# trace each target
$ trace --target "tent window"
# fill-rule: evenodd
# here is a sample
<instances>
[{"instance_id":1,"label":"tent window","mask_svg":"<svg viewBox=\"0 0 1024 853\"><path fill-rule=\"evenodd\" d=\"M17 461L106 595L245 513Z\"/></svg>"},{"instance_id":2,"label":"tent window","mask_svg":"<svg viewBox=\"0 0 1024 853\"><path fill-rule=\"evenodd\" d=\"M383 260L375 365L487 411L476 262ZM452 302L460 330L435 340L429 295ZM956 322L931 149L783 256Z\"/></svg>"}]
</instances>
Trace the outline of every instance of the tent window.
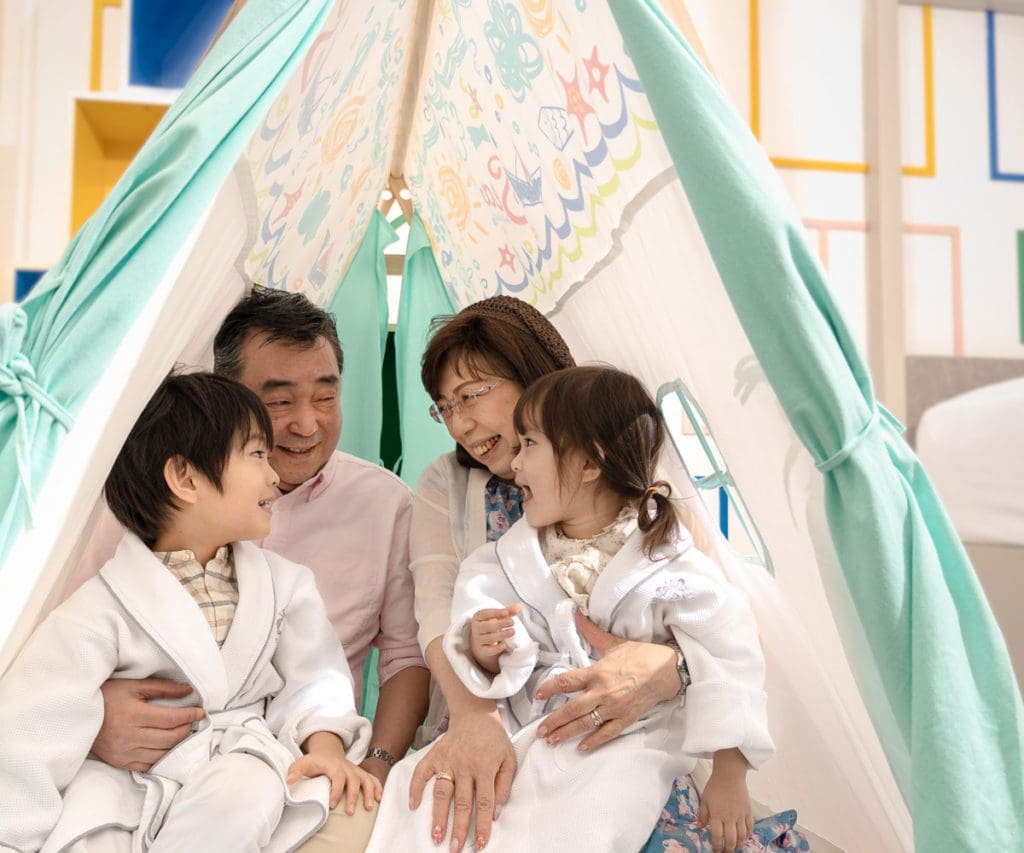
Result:
<instances>
[{"instance_id":1,"label":"tent window","mask_svg":"<svg viewBox=\"0 0 1024 853\"><path fill-rule=\"evenodd\" d=\"M759 566L774 574L773 564L763 539L732 476L700 406L694 396L682 381L677 379L662 386L658 393L658 404L665 419L674 448L686 467L705 506L734 550L747 562Z\"/></svg>"}]
</instances>

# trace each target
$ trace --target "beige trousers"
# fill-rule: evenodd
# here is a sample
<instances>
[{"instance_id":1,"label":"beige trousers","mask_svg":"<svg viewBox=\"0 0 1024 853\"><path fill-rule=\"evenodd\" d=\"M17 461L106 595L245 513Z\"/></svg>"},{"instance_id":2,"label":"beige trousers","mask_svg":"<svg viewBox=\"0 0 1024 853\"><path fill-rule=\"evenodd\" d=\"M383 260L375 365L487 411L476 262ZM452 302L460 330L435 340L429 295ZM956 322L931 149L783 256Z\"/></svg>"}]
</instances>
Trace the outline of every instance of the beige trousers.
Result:
<instances>
[{"instance_id":1,"label":"beige trousers","mask_svg":"<svg viewBox=\"0 0 1024 853\"><path fill-rule=\"evenodd\" d=\"M361 797L354 814L350 816L344 812L344 800L331 812L325 824L317 834L298 849L297 853L363 853L369 840L378 811L377 803L370 812L365 809Z\"/></svg>"}]
</instances>

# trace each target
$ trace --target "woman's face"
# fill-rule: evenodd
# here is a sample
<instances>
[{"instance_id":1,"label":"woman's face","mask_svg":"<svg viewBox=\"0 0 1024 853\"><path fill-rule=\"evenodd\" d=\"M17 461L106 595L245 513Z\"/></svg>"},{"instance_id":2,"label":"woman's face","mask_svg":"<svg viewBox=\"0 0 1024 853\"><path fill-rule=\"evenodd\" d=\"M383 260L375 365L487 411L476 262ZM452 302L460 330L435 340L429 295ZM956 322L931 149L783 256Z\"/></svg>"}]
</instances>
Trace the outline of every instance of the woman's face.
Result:
<instances>
[{"instance_id":1,"label":"woman's face","mask_svg":"<svg viewBox=\"0 0 1024 853\"><path fill-rule=\"evenodd\" d=\"M517 442L513 424L513 412L523 389L517 382L488 372L470 371L462 361L447 364L442 373L439 388L441 396L435 402L440 405L463 402L445 421L445 425L453 438L476 460L502 479L511 480L513 476L511 462L517 450ZM500 383L482 394L476 393L494 383Z\"/></svg>"}]
</instances>

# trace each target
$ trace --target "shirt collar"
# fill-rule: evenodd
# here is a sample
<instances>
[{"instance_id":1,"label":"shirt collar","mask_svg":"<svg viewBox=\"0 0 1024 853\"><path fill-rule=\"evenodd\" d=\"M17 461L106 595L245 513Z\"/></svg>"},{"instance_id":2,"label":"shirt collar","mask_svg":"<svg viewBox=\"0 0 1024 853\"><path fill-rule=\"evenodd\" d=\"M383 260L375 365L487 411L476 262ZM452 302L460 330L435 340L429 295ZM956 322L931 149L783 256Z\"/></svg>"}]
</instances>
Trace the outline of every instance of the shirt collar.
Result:
<instances>
[{"instance_id":1,"label":"shirt collar","mask_svg":"<svg viewBox=\"0 0 1024 853\"><path fill-rule=\"evenodd\" d=\"M224 545L219 548L214 556L205 567L200 564L193 551L187 549L165 552L154 552L154 554L164 565L173 570L189 565L198 565L205 571L212 567L224 569L233 567L232 552L230 545Z\"/></svg>"},{"instance_id":2,"label":"shirt collar","mask_svg":"<svg viewBox=\"0 0 1024 853\"><path fill-rule=\"evenodd\" d=\"M335 476L337 469L338 454L333 452L323 468L312 477L298 486L290 492L285 493L277 490L279 495L276 501L285 500L299 502L308 502L316 499L329 487Z\"/></svg>"}]
</instances>

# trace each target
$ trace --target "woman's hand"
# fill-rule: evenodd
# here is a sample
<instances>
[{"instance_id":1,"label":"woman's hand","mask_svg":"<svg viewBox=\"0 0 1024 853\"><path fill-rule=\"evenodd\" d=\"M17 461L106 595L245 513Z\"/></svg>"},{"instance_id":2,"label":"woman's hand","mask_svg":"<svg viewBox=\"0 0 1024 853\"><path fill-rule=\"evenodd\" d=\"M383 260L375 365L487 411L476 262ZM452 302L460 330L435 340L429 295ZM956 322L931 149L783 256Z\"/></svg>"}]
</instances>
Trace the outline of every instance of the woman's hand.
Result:
<instances>
[{"instance_id":1,"label":"woman's hand","mask_svg":"<svg viewBox=\"0 0 1024 853\"><path fill-rule=\"evenodd\" d=\"M677 695L682 686L676 665L676 652L666 645L625 641L596 627L591 621L577 612L576 621L579 632L602 658L588 668L573 670L559 674L539 686L536 696L543 701L558 693L581 693L547 717L537 731L551 745L588 733L578 748L583 751L592 750L612 740L660 702Z\"/></svg>"},{"instance_id":2,"label":"woman's hand","mask_svg":"<svg viewBox=\"0 0 1024 853\"><path fill-rule=\"evenodd\" d=\"M492 703L488 710L464 711L451 717L448 731L433 744L414 772L410 788L410 808L418 809L427 781L434 776L432 835L435 844L440 844L446 835L450 808L454 799L454 816L450 849L454 853L461 850L465 842L472 814L476 813L476 847L484 847L489 840L492 822L509 796L517 765L516 758L507 734Z\"/></svg>"},{"instance_id":3,"label":"woman's hand","mask_svg":"<svg viewBox=\"0 0 1024 853\"><path fill-rule=\"evenodd\" d=\"M698 823L701 828L711 827L712 848L717 853L733 853L742 847L753 830L752 807L746 783L746 774L749 767L741 752L737 748L715 752L712 773L702 795Z\"/></svg>"}]
</instances>

